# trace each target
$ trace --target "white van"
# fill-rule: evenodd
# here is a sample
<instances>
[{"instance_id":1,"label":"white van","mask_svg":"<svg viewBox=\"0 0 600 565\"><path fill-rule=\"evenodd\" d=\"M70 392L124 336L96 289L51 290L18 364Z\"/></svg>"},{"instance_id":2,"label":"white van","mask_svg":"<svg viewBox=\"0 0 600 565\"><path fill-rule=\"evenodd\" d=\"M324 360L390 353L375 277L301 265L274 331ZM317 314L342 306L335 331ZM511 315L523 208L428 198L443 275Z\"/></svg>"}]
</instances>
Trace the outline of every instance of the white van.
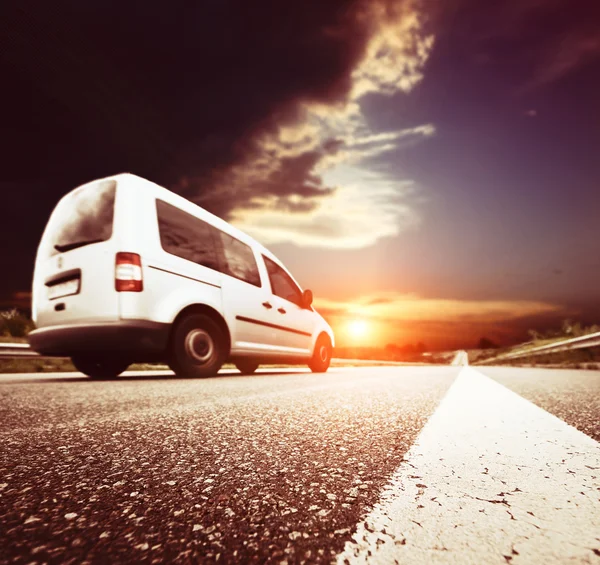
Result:
<instances>
[{"instance_id":1,"label":"white van","mask_svg":"<svg viewBox=\"0 0 600 565\"><path fill-rule=\"evenodd\" d=\"M252 373L262 363L308 364L314 372L324 372L329 368L334 340L332 329L312 306L312 291L302 289L274 255L240 230L175 193L135 175L121 174L83 184L63 197L51 215L38 248L33 279L32 313L37 328L28 335L32 349L47 356L69 356L78 370L94 378L115 378L132 363L165 361L178 376L204 377L216 374L226 360L234 363L242 373Z\"/></svg>"}]
</instances>

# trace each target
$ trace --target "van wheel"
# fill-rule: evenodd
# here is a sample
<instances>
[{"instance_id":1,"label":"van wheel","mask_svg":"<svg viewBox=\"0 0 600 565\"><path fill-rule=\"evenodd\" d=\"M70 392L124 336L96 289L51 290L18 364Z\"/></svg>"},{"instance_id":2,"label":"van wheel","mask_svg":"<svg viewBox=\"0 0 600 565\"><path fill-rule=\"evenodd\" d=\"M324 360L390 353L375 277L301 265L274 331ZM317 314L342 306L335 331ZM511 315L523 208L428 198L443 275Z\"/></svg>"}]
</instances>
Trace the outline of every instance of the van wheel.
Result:
<instances>
[{"instance_id":1,"label":"van wheel","mask_svg":"<svg viewBox=\"0 0 600 565\"><path fill-rule=\"evenodd\" d=\"M94 379L103 380L107 380L116 378L127 369L130 363L119 359L102 359L84 356L76 356L71 358L72 363L78 371Z\"/></svg>"},{"instance_id":2,"label":"van wheel","mask_svg":"<svg viewBox=\"0 0 600 565\"><path fill-rule=\"evenodd\" d=\"M314 349L313 356L308 365L313 372L319 373L326 372L330 365L332 354L332 348L331 343L328 337L322 334L318 339Z\"/></svg>"},{"instance_id":3,"label":"van wheel","mask_svg":"<svg viewBox=\"0 0 600 565\"><path fill-rule=\"evenodd\" d=\"M225 360L226 354L224 345L225 341L218 325L208 316L201 314L192 314L182 319L175 327L171 337L168 365L178 377L207 377L214 376L218 372Z\"/></svg>"},{"instance_id":4,"label":"van wheel","mask_svg":"<svg viewBox=\"0 0 600 565\"><path fill-rule=\"evenodd\" d=\"M235 363L236 368L243 374L248 375L253 374L257 369L260 364L252 361L239 361Z\"/></svg>"}]
</instances>

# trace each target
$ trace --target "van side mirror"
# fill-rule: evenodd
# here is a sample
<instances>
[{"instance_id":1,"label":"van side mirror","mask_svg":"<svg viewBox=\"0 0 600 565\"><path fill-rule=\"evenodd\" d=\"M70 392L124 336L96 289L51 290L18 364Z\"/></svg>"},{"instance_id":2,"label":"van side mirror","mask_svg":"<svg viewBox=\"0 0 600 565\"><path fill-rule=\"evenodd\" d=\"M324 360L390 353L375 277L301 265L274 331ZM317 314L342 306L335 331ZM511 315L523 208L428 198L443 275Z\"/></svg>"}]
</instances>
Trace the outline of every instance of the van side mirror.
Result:
<instances>
[{"instance_id":1,"label":"van side mirror","mask_svg":"<svg viewBox=\"0 0 600 565\"><path fill-rule=\"evenodd\" d=\"M313 294L311 290L307 289L303 291L302 300L302 307L307 309L312 305L313 299Z\"/></svg>"}]
</instances>

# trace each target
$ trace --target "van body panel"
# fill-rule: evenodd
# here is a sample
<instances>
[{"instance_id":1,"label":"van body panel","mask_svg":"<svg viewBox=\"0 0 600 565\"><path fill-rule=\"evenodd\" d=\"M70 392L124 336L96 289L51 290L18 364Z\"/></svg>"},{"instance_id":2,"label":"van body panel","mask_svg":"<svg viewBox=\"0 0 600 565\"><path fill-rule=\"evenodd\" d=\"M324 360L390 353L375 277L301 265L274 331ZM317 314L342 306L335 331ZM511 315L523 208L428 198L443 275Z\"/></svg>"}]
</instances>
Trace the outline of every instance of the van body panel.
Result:
<instances>
[{"instance_id":1,"label":"van body panel","mask_svg":"<svg viewBox=\"0 0 600 565\"><path fill-rule=\"evenodd\" d=\"M127 195L122 201L122 205L127 210L128 228L122 239L124 250L136 253L141 256L144 287L142 292L120 292L120 315L123 320L139 318L141 316L151 321L171 323L184 308L192 304L204 304L220 312L222 311L221 289L221 273L168 253L162 248L159 232L157 228L156 198L171 202L171 193L133 175L126 189Z\"/></svg>"},{"instance_id":2,"label":"van body panel","mask_svg":"<svg viewBox=\"0 0 600 565\"><path fill-rule=\"evenodd\" d=\"M333 346L333 333L321 316L312 307L308 308L301 307L295 302L287 299L277 294L270 277L267 263L271 262L284 272L294 286L301 292L301 287L286 267L270 252L263 250L261 259L264 269L264 275L271 290L273 304L277 319L276 324L281 327L277 334L277 342L281 351L297 354L303 357L311 355L318 337L323 330L329 335Z\"/></svg>"},{"instance_id":3,"label":"van body panel","mask_svg":"<svg viewBox=\"0 0 600 565\"><path fill-rule=\"evenodd\" d=\"M57 356L70 356L76 353L96 353L101 354L121 352L126 353L132 362L137 361L162 360L170 331L170 324L163 324L141 320L134 320L122 321L113 322L104 322L93 324L72 324L61 326L53 326L37 329L29 335L30 344L33 349L44 355Z\"/></svg>"},{"instance_id":4,"label":"van body panel","mask_svg":"<svg viewBox=\"0 0 600 565\"><path fill-rule=\"evenodd\" d=\"M229 276L223 276L223 295L229 298L223 302L223 311L224 317L230 329L232 353L255 350L259 351L276 346L276 331L273 327L273 317L272 310L262 305L268 304L271 296L268 288L254 286Z\"/></svg>"},{"instance_id":5,"label":"van body panel","mask_svg":"<svg viewBox=\"0 0 600 565\"><path fill-rule=\"evenodd\" d=\"M312 350L312 343L317 329L318 321L314 311L303 308L289 301L275 295L273 295L274 311L277 315L277 323L286 329L278 330L277 341L279 345L287 350L292 349L298 353L309 354Z\"/></svg>"},{"instance_id":6,"label":"van body panel","mask_svg":"<svg viewBox=\"0 0 600 565\"><path fill-rule=\"evenodd\" d=\"M189 306L199 304L208 306L222 314L222 300L220 287L198 282L201 279L193 279L186 275L177 274L173 271L167 271L152 266L144 265L144 292L136 296L132 293L124 293L120 300L123 307L123 319L136 318L143 312L145 319L158 322L172 323L180 312ZM146 289L151 289L147 294Z\"/></svg>"}]
</instances>

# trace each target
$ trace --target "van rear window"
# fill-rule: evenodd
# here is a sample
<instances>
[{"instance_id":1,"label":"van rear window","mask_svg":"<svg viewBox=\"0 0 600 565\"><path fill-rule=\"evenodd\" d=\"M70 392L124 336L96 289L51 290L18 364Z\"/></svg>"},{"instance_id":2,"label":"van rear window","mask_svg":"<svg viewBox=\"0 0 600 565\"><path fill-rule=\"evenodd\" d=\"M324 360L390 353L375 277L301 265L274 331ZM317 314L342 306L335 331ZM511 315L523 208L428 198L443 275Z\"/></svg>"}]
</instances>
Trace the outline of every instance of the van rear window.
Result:
<instances>
[{"instance_id":1,"label":"van rear window","mask_svg":"<svg viewBox=\"0 0 600 565\"><path fill-rule=\"evenodd\" d=\"M83 188L73 193L62 200L53 213L46 232L47 250L50 256L95 243L106 241L112 237L116 188L116 180L100 181L100 182Z\"/></svg>"}]
</instances>

